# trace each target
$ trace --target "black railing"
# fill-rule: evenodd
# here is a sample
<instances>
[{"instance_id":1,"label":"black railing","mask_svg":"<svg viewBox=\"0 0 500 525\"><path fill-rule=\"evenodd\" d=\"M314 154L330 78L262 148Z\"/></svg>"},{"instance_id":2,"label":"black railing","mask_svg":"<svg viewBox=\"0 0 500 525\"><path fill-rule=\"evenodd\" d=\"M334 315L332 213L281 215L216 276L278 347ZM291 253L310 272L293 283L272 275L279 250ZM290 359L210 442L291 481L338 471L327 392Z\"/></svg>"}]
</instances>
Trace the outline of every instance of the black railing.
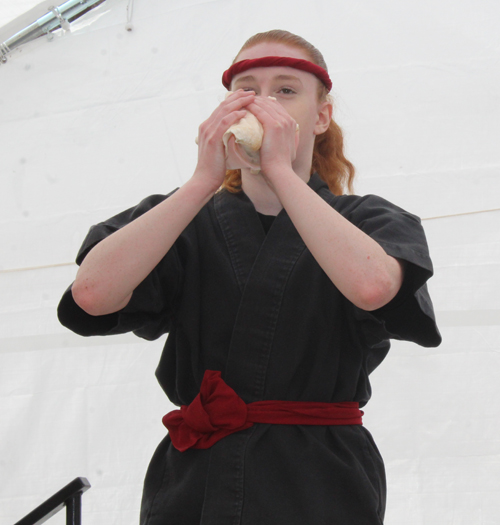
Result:
<instances>
[{"instance_id":1,"label":"black railing","mask_svg":"<svg viewBox=\"0 0 500 525\"><path fill-rule=\"evenodd\" d=\"M90 484L86 478L78 477L55 494L15 524L16 525L40 525L66 506L66 525L81 525L81 495L90 488Z\"/></svg>"}]
</instances>

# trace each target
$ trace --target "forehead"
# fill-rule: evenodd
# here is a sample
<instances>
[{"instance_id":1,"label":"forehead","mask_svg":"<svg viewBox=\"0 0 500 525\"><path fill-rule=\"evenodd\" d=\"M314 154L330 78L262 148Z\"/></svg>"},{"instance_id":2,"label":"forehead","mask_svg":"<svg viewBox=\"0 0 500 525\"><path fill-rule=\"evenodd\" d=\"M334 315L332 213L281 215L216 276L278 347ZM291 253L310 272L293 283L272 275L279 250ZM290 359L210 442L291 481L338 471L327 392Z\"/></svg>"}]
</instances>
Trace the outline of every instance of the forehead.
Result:
<instances>
[{"instance_id":1,"label":"forehead","mask_svg":"<svg viewBox=\"0 0 500 525\"><path fill-rule=\"evenodd\" d=\"M241 82L255 81L258 82L268 80L297 82L303 85L308 85L311 81L314 82L314 77L308 73L291 67L259 67L255 68L252 68L235 75L232 80L232 84L237 84Z\"/></svg>"},{"instance_id":2,"label":"forehead","mask_svg":"<svg viewBox=\"0 0 500 525\"><path fill-rule=\"evenodd\" d=\"M270 56L279 56L309 60L311 59L302 49L279 43L267 42L263 42L242 51L236 58L236 62L243 60L260 58ZM294 77L307 86L310 84L315 86L315 77L309 73L290 67L260 67L246 70L234 76L232 80L233 84L239 80L252 76L256 81L271 77L278 79L278 77Z\"/></svg>"},{"instance_id":3,"label":"forehead","mask_svg":"<svg viewBox=\"0 0 500 525\"><path fill-rule=\"evenodd\" d=\"M294 77L308 89L316 89L317 81L316 77L310 73L290 67L271 67L258 67L249 69L234 75L231 84L233 85L243 78L251 76L257 81L263 81L270 78L283 80L283 77ZM280 43L264 42L241 51L235 60L237 62L244 60L261 58L269 56L278 56L310 60L310 58L306 52L300 48L295 47Z\"/></svg>"},{"instance_id":4,"label":"forehead","mask_svg":"<svg viewBox=\"0 0 500 525\"><path fill-rule=\"evenodd\" d=\"M305 51L299 48L280 43L268 42L263 42L240 52L235 61L260 58L268 56L279 56L310 60L310 58Z\"/></svg>"}]
</instances>

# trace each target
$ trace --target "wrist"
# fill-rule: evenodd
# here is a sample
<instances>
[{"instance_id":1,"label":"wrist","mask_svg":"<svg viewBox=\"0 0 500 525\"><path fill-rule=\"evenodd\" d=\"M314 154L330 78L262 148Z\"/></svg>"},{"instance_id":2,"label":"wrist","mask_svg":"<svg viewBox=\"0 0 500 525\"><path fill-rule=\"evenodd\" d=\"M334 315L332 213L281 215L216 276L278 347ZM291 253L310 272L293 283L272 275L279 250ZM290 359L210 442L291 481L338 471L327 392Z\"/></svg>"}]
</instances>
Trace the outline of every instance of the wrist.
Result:
<instances>
[{"instance_id":1,"label":"wrist","mask_svg":"<svg viewBox=\"0 0 500 525\"><path fill-rule=\"evenodd\" d=\"M217 180L215 180L201 170L195 170L193 175L183 186L187 188L195 195L206 202L210 199L219 188L222 183Z\"/></svg>"},{"instance_id":2,"label":"wrist","mask_svg":"<svg viewBox=\"0 0 500 525\"><path fill-rule=\"evenodd\" d=\"M288 184L292 180L299 178L291 166L285 165L276 165L272 166L267 166L265 170L262 170L262 173L266 180L276 189Z\"/></svg>"}]
</instances>

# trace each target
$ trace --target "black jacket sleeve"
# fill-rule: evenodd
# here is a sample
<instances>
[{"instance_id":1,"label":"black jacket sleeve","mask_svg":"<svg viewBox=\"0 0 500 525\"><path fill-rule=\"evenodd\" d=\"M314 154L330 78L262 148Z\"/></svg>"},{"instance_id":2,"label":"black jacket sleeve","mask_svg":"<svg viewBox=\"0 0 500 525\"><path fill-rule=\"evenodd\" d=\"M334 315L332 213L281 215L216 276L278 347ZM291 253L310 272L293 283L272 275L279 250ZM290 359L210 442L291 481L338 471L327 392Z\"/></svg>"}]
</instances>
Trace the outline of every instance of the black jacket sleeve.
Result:
<instances>
[{"instance_id":1,"label":"black jacket sleeve","mask_svg":"<svg viewBox=\"0 0 500 525\"><path fill-rule=\"evenodd\" d=\"M125 308L117 312L101 316L91 316L81 309L74 301L70 286L63 295L58 307L58 316L61 323L76 333L84 336L117 334L132 331L137 335L146 339L152 340L169 331L183 280L183 269L177 251L178 246L174 245L156 267L135 290L130 301ZM79 266L91 249L99 242L163 201L168 195L154 195L145 199L137 206L127 210L91 228L78 253L76 261Z\"/></svg>"},{"instance_id":2,"label":"black jacket sleeve","mask_svg":"<svg viewBox=\"0 0 500 525\"><path fill-rule=\"evenodd\" d=\"M399 339L411 341L425 347L438 346L442 339L437 327L432 303L427 288L426 281L434 274L424 231L418 217L396 206L382 198L372 195L362 197L344 197L339 211L354 224L380 244L386 253L405 262L405 275L403 285L394 299L380 309L369 312L361 310L353 306L356 318L362 323L368 339L374 342L384 339Z\"/></svg>"}]
</instances>

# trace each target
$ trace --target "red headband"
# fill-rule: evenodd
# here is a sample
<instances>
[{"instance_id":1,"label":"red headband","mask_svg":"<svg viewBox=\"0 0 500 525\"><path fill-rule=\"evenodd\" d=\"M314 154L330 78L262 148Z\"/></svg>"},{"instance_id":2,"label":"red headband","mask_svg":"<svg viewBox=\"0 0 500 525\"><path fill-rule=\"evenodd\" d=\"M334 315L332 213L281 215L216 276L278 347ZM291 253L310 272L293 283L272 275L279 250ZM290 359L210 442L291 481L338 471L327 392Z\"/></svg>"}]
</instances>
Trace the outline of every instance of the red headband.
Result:
<instances>
[{"instance_id":1,"label":"red headband","mask_svg":"<svg viewBox=\"0 0 500 525\"><path fill-rule=\"evenodd\" d=\"M324 84L329 92L332 87L332 82L327 71L323 68L307 60L293 58L289 57L268 56L260 58L243 60L235 63L228 69L224 73L222 77L222 83L229 91L232 78L237 74L252 68L261 67L290 67L308 72L313 74Z\"/></svg>"}]
</instances>

